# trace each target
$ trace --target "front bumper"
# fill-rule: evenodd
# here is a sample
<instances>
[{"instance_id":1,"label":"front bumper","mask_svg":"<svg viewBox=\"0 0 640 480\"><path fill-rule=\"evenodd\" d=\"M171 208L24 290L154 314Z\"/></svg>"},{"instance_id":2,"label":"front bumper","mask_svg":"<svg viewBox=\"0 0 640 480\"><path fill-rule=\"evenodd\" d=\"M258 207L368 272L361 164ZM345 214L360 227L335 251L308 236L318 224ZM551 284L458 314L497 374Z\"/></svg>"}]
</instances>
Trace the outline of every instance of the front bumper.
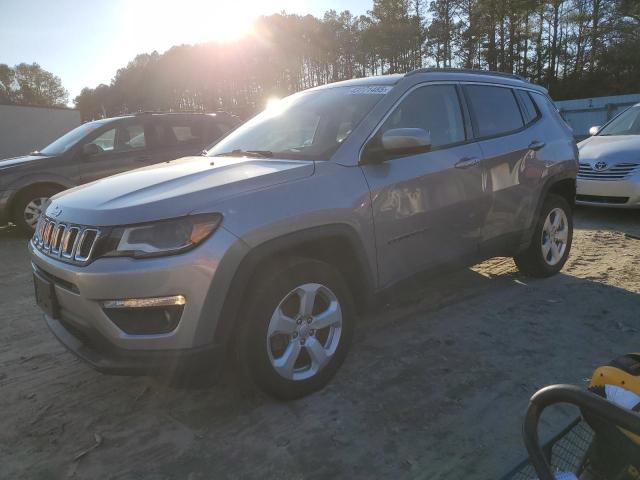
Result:
<instances>
[{"instance_id":1,"label":"front bumper","mask_svg":"<svg viewBox=\"0 0 640 480\"><path fill-rule=\"evenodd\" d=\"M636 175L628 179L620 180L588 180L577 178L577 191L576 204L594 206L602 206L618 208L640 208L640 176Z\"/></svg>"},{"instance_id":2,"label":"front bumper","mask_svg":"<svg viewBox=\"0 0 640 480\"><path fill-rule=\"evenodd\" d=\"M44 318L49 328L54 335L68 350L100 372L115 375L137 375L160 374L164 376L170 376L176 372L195 371L220 365L225 350L223 345L210 345L194 348L174 350L129 350L115 347L109 343L95 331L89 329L81 330L45 314Z\"/></svg>"},{"instance_id":3,"label":"front bumper","mask_svg":"<svg viewBox=\"0 0 640 480\"><path fill-rule=\"evenodd\" d=\"M29 244L33 270L53 284L58 306L55 319L46 315L46 321L53 333L66 347L101 371L110 373L135 374L160 371L173 368L177 363L189 363L193 359L204 361L217 356L223 345L214 335L232 276L247 246L223 228L219 228L214 235L197 248L179 255L144 259L135 259L122 257L98 259L86 266L71 265L49 257ZM167 333L139 334L126 333L117 326L105 312L103 302L108 300L182 295L187 300L176 328Z\"/></svg>"}]
</instances>

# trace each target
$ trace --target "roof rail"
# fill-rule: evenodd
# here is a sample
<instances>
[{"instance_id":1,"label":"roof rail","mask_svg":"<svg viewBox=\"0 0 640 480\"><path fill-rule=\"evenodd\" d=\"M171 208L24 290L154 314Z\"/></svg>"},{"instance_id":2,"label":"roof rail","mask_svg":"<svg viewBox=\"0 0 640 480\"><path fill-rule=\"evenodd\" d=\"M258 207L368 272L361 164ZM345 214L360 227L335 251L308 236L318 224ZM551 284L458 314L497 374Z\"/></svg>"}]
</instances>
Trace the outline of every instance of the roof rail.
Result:
<instances>
[{"instance_id":1,"label":"roof rail","mask_svg":"<svg viewBox=\"0 0 640 480\"><path fill-rule=\"evenodd\" d=\"M161 114L186 114L184 113L191 114L206 114L209 112L199 111L175 111L151 110L149 111L140 111L131 113L131 115L138 115ZM215 113L217 112L212 112Z\"/></svg>"},{"instance_id":2,"label":"roof rail","mask_svg":"<svg viewBox=\"0 0 640 480\"><path fill-rule=\"evenodd\" d=\"M487 70L464 69L456 68L440 68L428 67L414 70L407 73L406 76L422 73L452 73L475 74L482 75L503 77L527 82L525 78L520 75L502 72L498 72Z\"/></svg>"},{"instance_id":3,"label":"roof rail","mask_svg":"<svg viewBox=\"0 0 640 480\"><path fill-rule=\"evenodd\" d=\"M164 115L179 114L193 114L210 115L214 114L219 115L232 115L231 113L222 110L212 111L167 111L159 110L155 111L151 110L149 111L141 111L126 113L121 113L113 116L115 117L134 116L138 116L160 114Z\"/></svg>"}]
</instances>

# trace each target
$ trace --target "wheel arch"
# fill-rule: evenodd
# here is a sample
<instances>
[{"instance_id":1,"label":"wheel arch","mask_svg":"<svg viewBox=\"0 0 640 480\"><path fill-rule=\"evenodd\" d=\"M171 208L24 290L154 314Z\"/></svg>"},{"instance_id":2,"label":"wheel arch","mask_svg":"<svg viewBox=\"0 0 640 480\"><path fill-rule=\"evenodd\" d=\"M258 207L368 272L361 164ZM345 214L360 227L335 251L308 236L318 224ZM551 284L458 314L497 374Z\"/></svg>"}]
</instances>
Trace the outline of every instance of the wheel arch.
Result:
<instances>
[{"instance_id":1,"label":"wheel arch","mask_svg":"<svg viewBox=\"0 0 640 480\"><path fill-rule=\"evenodd\" d=\"M550 194L556 194L562 196L573 209L575 204L576 188L576 179L575 177L562 174L558 174L549 178L542 188L542 190L537 202L534 219L538 218L545 200Z\"/></svg>"},{"instance_id":2,"label":"wheel arch","mask_svg":"<svg viewBox=\"0 0 640 480\"><path fill-rule=\"evenodd\" d=\"M56 179L43 179L39 180L34 180L28 183L19 184L13 188L13 195L8 199L7 206L7 210L10 220L16 221L15 214L16 216L15 208L17 200L21 198L25 193L38 188L54 188L63 191L73 186L65 182L63 183Z\"/></svg>"},{"instance_id":3,"label":"wheel arch","mask_svg":"<svg viewBox=\"0 0 640 480\"><path fill-rule=\"evenodd\" d=\"M540 216L545 199L551 194L556 194L561 196L567 201L571 208L575 206L576 186L576 178L565 173L561 173L548 178L541 188L540 194L537 200L534 213L531 217L531 223L528 228L524 231L519 244L516 250L518 253L524 251L529 246L535 227L535 223Z\"/></svg>"},{"instance_id":4,"label":"wheel arch","mask_svg":"<svg viewBox=\"0 0 640 480\"><path fill-rule=\"evenodd\" d=\"M374 273L366 257L362 242L353 227L345 224L330 224L298 231L268 240L250 250L241 261L231 281L214 334L215 343L227 344L233 336L243 301L256 271L283 257L305 257L324 261L337 268L344 277L353 295L359 313L369 304L375 283Z\"/></svg>"}]
</instances>

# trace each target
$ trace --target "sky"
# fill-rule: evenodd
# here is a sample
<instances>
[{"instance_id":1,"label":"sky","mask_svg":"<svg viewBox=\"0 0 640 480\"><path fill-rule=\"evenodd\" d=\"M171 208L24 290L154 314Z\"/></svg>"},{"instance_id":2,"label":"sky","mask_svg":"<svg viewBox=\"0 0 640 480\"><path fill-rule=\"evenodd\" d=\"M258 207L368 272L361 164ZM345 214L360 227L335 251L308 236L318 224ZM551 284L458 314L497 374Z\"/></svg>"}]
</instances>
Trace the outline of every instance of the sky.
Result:
<instances>
[{"instance_id":1,"label":"sky","mask_svg":"<svg viewBox=\"0 0 640 480\"><path fill-rule=\"evenodd\" d=\"M256 17L284 11L297 14L311 14L321 18L329 8L337 11L348 10L357 15L366 13L372 6L373 0L126 0L0 0L0 62L13 66L22 62L37 63L60 78L64 87L68 90L70 104L85 86L94 87L101 83L108 84L118 69L124 66L138 54L156 51L162 53L174 45L199 43L213 40L230 41L250 30L251 23Z\"/></svg>"}]
</instances>

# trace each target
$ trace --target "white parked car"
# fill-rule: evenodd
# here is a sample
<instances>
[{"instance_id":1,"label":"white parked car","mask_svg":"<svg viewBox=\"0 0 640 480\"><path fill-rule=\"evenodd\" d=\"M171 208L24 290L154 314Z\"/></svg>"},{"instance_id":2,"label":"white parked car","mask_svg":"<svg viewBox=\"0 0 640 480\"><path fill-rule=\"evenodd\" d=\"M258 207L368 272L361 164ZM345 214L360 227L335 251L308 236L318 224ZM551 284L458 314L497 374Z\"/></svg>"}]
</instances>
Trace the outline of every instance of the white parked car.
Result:
<instances>
[{"instance_id":1,"label":"white parked car","mask_svg":"<svg viewBox=\"0 0 640 480\"><path fill-rule=\"evenodd\" d=\"M591 137L579 143L579 172L577 176L577 192L576 203L580 204L624 208L640 208L640 104L635 104L602 127L592 127L590 131Z\"/></svg>"}]
</instances>

